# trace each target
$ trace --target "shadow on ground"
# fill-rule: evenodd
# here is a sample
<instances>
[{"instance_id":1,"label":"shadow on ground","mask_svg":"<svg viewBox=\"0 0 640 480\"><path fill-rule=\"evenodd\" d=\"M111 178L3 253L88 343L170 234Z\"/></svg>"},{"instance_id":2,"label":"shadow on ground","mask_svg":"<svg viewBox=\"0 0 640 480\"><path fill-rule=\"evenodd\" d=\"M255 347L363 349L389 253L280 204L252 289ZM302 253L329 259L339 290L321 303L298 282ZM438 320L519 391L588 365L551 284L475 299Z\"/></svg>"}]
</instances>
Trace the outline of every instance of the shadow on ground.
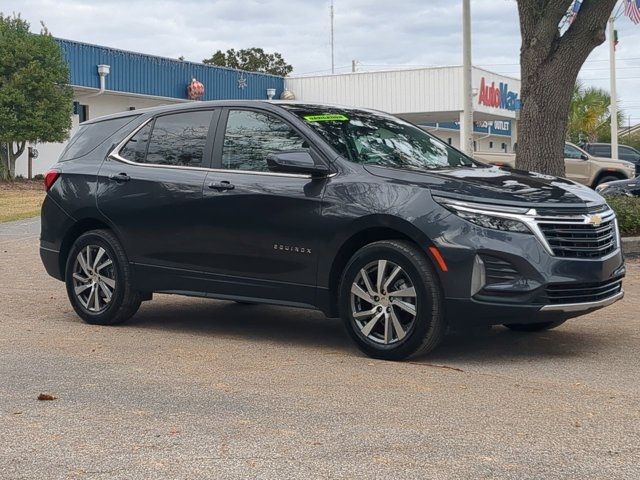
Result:
<instances>
[{"instance_id":1,"label":"shadow on ground","mask_svg":"<svg viewBox=\"0 0 640 480\"><path fill-rule=\"evenodd\" d=\"M144 304L138 314L122 327L165 330L207 336L241 338L251 342L271 342L342 351L351 355L360 355L338 319L328 319L317 311L262 305L244 305L231 302L176 298L176 302L158 302L154 301ZM501 326L449 334L443 343L435 352L413 361L429 363L505 361L523 362L554 358L589 357L608 347L611 340L581 326L578 320L573 320L555 330L536 333L523 333L513 332Z\"/></svg>"}]
</instances>

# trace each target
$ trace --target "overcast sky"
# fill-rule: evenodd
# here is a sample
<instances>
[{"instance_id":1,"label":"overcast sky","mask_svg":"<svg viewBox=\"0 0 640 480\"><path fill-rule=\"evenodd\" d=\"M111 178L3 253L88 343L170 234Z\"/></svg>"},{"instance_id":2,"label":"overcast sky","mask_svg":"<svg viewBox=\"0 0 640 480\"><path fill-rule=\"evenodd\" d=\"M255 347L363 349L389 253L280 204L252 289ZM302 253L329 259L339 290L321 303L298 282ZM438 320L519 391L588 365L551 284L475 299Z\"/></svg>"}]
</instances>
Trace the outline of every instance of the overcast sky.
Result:
<instances>
[{"instance_id":1,"label":"overcast sky","mask_svg":"<svg viewBox=\"0 0 640 480\"><path fill-rule=\"evenodd\" d=\"M36 32L42 19L54 36L129 50L176 58L182 55L188 60L200 61L218 49L256 47L280 52L294 68L293 74L328 73L330 68L329 0L180 0L101 0L3 0L0 7L4 13L20 12ZM335 0L335 62L338 72L349 71L352 59L359 61L361 70L423 65L452 65L461 63L461 0ZM518 58L520 39L515 0L472 0L473 63L500 73L519 76ZM623 16L617 22L620 42L618 49L618 86L621 106L634 124L640 122L640 28ZM588 83L609 89L608 49L606 44L596 50L585 65L580 78Z\"/></svg>"}]
</instances>

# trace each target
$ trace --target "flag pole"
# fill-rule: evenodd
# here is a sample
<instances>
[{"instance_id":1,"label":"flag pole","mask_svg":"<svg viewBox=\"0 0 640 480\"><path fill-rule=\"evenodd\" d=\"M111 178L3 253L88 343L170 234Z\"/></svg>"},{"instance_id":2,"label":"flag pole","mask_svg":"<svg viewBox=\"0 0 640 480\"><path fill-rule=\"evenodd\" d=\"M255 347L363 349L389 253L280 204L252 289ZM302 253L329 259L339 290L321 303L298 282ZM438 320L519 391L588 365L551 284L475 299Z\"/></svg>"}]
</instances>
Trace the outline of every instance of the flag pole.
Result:
<instances>
[{"instance_id":1,"label":"flag pole","mask_svg":"<svg viewBox=\"0 0 640 480\"><path fill-rule=\"evenodd\" d=\"M610 76L610 93L611 103L610 107L611 139L611 159L618 159L618 120L617 99L616 82L615 35L614 16L612 15L609 20L608 24L609 50Z\"/></svg>"}]
</instances>

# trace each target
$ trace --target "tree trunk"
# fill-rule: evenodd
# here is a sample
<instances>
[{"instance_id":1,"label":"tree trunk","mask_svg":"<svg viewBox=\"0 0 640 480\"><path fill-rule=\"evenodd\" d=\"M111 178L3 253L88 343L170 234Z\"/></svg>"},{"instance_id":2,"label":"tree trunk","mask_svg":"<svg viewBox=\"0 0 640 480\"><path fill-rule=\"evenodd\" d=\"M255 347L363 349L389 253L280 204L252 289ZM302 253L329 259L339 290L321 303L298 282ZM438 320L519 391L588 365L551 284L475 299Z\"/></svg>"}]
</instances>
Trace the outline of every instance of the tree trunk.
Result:
<instances>
[{"instance_id":1,"label":"tree trunk","mask_svg":"<svg viewBox=\"0 0 640 480\"><path fill-rule=\"evenodd\" d=\"M565 176L564 156L563 152L572 92L579 72L589 54L605 40L606 23L617 0L584 0L579 12L570 27L561 35L558 26L571 4L571 0L518 0L522 43L520 59L521 67L521 107L516 159L516 168L560 176Z\"/></svg>"},{"instance_id":2,"label":"tree trunk","mask_svg":"<svg viewBox=\"0 0 640 480\"><path fill-rule=\"evenodd\" d=\"M6 142L0 143L0 160L2 168L1 172L3 180L11 179L15 178L15 164L17 159L21 156L25 149L26 143L25 141L19 141L17 142Z\"/></svg>"},{"instance_id":3,"label":"tree trunk","mask_svg":"<svg viewBox=\"0 0 640 480\"><path fill-rule=\"evenodd\" d=\"M9 148L8 143L0 142L0 174L3 181L9 179L10 172L9 171L9 165L8 152Z\"/></svg>"}]
</instances>

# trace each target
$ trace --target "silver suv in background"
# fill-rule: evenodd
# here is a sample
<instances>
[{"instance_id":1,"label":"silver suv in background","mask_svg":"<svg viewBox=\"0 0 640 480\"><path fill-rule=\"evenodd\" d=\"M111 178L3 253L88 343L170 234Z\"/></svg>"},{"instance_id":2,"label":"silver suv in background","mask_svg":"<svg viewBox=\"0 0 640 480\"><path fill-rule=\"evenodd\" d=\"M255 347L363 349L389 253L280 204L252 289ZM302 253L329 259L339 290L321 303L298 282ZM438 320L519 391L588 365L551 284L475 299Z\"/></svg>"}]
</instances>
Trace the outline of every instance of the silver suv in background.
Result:
<instances>
[{"instance_id":1,"label":"silver suv in background","mask_svg":"<svg viewBox=\"0 0 640 480\"><path fill-rule=\"evenodd\" d=\"M596 157L572 143L566 141L564 151L566 177L581 184L594 188L602 183L633 178L636 170L635 164L622 160L614 160L610 158ZM484 152L474 152L474 159L500 166L515 168L515 154Z\"/></svg>"}]
</instances>

